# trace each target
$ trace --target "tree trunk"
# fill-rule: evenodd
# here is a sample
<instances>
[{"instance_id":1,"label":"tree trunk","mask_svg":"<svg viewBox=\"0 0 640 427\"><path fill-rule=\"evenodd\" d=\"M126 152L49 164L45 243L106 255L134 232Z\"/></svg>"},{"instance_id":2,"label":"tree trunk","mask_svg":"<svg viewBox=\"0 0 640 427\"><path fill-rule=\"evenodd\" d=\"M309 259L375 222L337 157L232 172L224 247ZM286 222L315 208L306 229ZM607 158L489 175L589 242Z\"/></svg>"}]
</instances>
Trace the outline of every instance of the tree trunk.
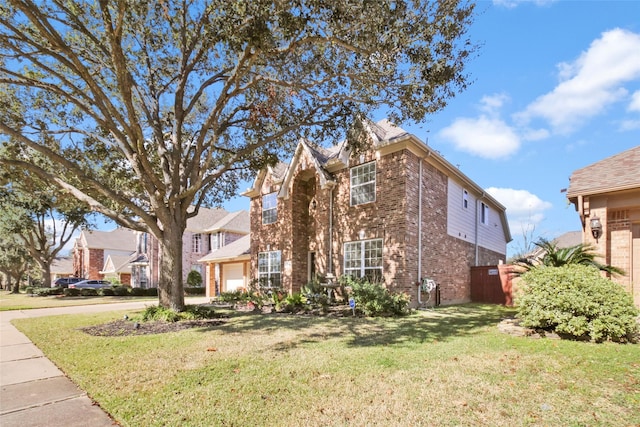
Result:
<instances>
[{"instance_id":1,"label":"tree trunk","mask_svg":"<svg viewBox=\"0 0 640 427\"><path fill-rule=\"evenodd\" d=\"M11 289L11 293L13 294L17 294L19 293L20 283L20 279L16 279L14 283L12 285L11 279L9 276L8 285L9 289Z\"/></svg>"},{"instance_id":2,"label":"tree trunk","mask_svg":"<svg viewBox=\"0 0 640 427\"><path fill-rule=\"evenodd\" d=\"M51 286L51 263L48 261L42 261L44 262L40 262L41 267L43 271L42 273L43 275L43 287L48 288L52 287Z\"/></svg>"},{"instance_id":3,"label":"tree trunk","mask_svg":"<svg viewBox=\"0 0 640 427\"><path fill-rule=\"evenodd\" d=\"M158 291L159 305L179 312L184 310L185 304L182 272L183 266L182 252L184 227L180 227L176 223L171 226L167 227L164 232L164 239L159 242L160 248L159 261L160 265Z\"/></svg>"}]
</instances>

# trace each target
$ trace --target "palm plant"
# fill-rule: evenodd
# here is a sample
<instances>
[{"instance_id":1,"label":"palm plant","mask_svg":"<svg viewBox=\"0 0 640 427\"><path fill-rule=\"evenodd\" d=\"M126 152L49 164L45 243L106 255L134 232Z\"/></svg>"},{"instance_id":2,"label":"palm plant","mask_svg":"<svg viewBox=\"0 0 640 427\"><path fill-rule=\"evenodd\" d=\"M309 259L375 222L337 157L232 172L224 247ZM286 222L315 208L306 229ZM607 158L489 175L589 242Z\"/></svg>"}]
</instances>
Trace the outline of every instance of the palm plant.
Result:
<instances>
[{"instance_id":1,"label":"palm plant","mask_svg":"<svg viewBox=\"0 0 640 427\"><path fill-rule=\"evenodd\" d=\"M514 264L521 268L516 274L521 274L534 268L543 267L560 267L566 265L586 265L595 267L610 274L619 275L626 274L623 270L619 268L597 262L595 258L600 256L595 251L595 247L591 245L582 243L569 247L563 248L559 248L556 243L545 239L541 239L534 244L541 249L542 255L529 257L523 257L516 260Z\"/></svg>"}]
</instances>

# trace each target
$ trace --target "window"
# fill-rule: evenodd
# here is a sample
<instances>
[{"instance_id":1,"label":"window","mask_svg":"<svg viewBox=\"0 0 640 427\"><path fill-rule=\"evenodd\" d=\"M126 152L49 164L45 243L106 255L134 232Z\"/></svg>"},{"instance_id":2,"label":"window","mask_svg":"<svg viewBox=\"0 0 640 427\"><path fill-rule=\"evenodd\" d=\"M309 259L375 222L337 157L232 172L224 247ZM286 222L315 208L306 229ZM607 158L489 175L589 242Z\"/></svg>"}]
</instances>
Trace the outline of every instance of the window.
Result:
<instances>
[{"instance_id":1,"label":"window","mask_svg":"<svg viewBox=\"0 0 640 427\"><path fill-rule=\"evenodd\" d=\"M382 278L382 260L383 246L382 239L376 239L345 243L344 248L344 269L345 275L350 275L357 278L365 277L374 281L380 281Z\"/></svg>"},{"instance_id":2,"label":"window","mask_svg":"<svg viewBox=\"0 0 640 427\"><path fill-rule=\"evenodd\" d=\"M262 198L262 220L263 224L270 224L276 222L277 218L277 192L273 192L265 195Z\"/></svg>"},{"instance_id":3,"label":"window","mask_svg":"<svg viewBox=\"0 0 640 427\"><path fill-rule=\"evenodd\" d=\"M481 203L481 223L487 225L489 224L489 208L485 203Z\"/></svg>"},{"instance_id":4,"label":"window","mask_svg":"<svg viewBox=\"0 0 640 427\"><path fill-rule=\"evenodd\" d=\"M195 253L200 253L202 248L202 238L201 234L193 234L192 239L192 252Z\"/></svg>"},{"instance_id":5,"label":"window","mask_svg":"<svg viewBox=\"0 0 640 427\"><path fill-rule=\"evenodd\" d=\"M366 164L351 168L350 173L351 195L351 206L372 202L374 202L376 197L376 165L374 161Z\"/></svg>"},{"instance_id":6,"label":"window","mask_svg":"<svg viewBox=\"0 0 640 427\"><path fill-rule=\"evenodd\" d=\"M262 286L281 287L281 251L271 251L269 252L260 252L258 255L258 277Z\"/></svg>"},{"instance_id":7,"label":"window","mask_svg":"<svg viewBox=\"0 0 640 427\"><path fill-rule=\"evenodd\" d=\"M223 243L222 235L221 231L211 235L211 251L216 250L225 245L221 244Z\"/></svg>"},{"instance_id":8,"label":"window","mask_svg":"<svg viewBox=\"0 0 640 427\"><path fill-rule=\"evenodd\" d=\"M463 193L462 206L464 209L468 209L468 192L467 190L463 190Z\"/></svg>"}]
</instances>

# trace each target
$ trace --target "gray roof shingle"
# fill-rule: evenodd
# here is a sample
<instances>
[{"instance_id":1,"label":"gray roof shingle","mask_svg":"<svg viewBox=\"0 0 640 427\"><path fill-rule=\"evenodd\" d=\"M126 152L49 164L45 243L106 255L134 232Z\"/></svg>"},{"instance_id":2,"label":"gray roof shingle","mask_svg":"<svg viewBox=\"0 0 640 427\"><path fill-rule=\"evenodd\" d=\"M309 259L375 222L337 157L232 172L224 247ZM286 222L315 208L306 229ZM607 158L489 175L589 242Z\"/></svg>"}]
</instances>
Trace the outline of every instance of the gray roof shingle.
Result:
<instances>
[{"instance_id":1,"label":"gray roof shingle","mask_svg":"<svg viewBox=\"0 0 640 427\"><path fill-rule=\"evenodd\" d=\"M624 190L635 188L640 188L640 146L638 146L590 165L573 172L570 178L570 183L567 192L567 196L570 200L575 198L580 195L591 195Z\"/></svg>"}]
</instances>

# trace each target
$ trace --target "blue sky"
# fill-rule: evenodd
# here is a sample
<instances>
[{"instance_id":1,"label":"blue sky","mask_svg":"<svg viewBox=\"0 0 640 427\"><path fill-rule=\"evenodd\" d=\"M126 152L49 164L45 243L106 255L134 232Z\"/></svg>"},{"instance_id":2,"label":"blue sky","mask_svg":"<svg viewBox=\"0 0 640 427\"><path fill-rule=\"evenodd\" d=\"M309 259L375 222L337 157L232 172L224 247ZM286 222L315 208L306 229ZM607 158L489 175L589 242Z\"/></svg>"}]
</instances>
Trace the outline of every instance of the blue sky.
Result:
<instances>
[{"instance_id":1,"label":"blue sky","mask_svg":"<svg viewBox=\"0 0 640 427\"><path fill-rule=\"evenodd\" d=\"M469 32L470 38L481 45L477 58L469 63L468 70L474 82L467 90L453 99L445 109L419 125L403 124L403 128L417 135L507 207L507 215L514 241L508 245L508 255L518 252L524 247L523 236L552 238L567 231L579 230L581 226L577 214L560 190L568 187L570 175L573 171L640 144L640 1L520 1L497 0L478 2L476 19ZM223 206L231 211L250 208L248 198L236 197Z\"/></svg>"},{"instance_id":2,"label":"blue sky","mask_svg":"<svg viewBox=\"0 0 640 427\"><path fill-rule=\"evenodd\" d=\"M479 2L476 9L478 13L468 35L482 47L468 68L474 82L465 92L452 99L446 109L430 117L428 123L419 125L403 124L403 128L417 135L507 207L507 215L514 240L508 246L508 255L524 250L524 238L553 238L565 232L582 228L577 214L561 191L569 186L569 177L573 171L640 144L640 1L520 1L496 0ZM237 198L224 205L229 210L248 209L248 199Z\"/></svg>"}]
</instances>

